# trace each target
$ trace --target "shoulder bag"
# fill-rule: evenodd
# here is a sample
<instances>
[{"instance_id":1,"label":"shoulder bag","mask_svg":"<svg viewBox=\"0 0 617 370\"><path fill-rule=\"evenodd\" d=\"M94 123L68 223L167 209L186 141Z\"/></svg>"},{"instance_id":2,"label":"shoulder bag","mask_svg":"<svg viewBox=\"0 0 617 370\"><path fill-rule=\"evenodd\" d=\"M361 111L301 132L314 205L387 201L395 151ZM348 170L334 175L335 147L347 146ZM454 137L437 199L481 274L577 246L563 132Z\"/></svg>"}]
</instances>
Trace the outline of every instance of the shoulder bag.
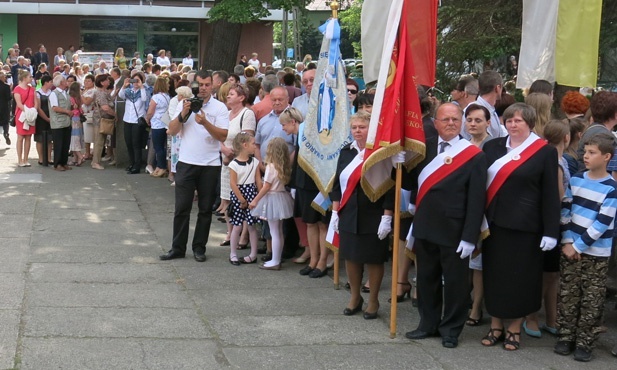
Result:
<instances>
[{"instance_id":1,"label":"shoulder bag","mask_svg":"<svg viewBox=\"0 0 617 370\"><path fill-rule=\"evenodd\" d=\"M96 106L97 104L99 111L100 116L101 114L99 129L99 133L105 135L113 135L115 126L115 118L103 118L102 115L100 104L99 105L97 101Z\"/></svg>"},{"instance_id":2,"label":"shoulder bag","mask_svg":"<svg viewBox=\"0 0 617 370\"><path fill-rule=\"evenodd\" d=\"M234 158L235 156L233 155L229 157L224 155L222 157L222 161L223 165L228 166ZM244 114L245 114L248 108L247 109L246 107L241 116L240 123L240 131L242 131L243 121Z\"/></svg>"}]
</instances>

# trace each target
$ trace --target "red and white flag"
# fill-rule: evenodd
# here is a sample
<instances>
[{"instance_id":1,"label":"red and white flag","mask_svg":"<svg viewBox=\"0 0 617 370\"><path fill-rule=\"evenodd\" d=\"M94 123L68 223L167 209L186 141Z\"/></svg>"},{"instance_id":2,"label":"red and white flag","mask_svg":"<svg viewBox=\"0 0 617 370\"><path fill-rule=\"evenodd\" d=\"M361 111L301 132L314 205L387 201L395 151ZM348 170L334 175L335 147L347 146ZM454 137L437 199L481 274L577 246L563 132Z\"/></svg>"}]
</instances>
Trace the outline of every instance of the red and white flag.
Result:
<instances>
[{"instance_id":1,"label":"red and white flag","mask_svg":"<svg viewBox=\"0 0 617 370\"><path fill-rule=\"evenodd\" d=\"M425 157L425 142L419 98L417 93L414 62L408 28L409 17L405 16L411 11L412 0L393 0L390 10L388 26L386 30L380 70L364 158L361 183L364 191L371 200L375 201L395 184L391 178L392 164L391 157L405 149L405 165L409 168L415 166Z\"/></svg>"}]
</instances>

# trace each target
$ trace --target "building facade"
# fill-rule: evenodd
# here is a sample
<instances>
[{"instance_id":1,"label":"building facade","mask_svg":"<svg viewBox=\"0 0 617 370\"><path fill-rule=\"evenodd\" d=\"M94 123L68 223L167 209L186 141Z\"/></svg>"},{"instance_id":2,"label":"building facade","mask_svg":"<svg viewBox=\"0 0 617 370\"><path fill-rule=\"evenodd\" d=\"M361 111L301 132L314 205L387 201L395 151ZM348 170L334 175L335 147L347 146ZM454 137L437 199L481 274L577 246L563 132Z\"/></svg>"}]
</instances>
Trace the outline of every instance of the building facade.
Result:
<instances>
[{"instance_id":1,"label":"building facade","mask_svg":"<svg viewBox=\"0 0 617 370\"><path fill-rule=\"evenodd\" d=\"M58 47L65 49L72 45L77 49L82 45L83 51L94 52L113 52L119 47L123 47L127 56L132 56L134 52L139 52L142 57L149 53L153 53L155 57L158 50L163 49L172 51L173 60L179 62L189 51L197 62L207 48L206 42L212 25L207 22L208 12L214 2L201 0L178 0L174 1L152 0L124 0L120 1L102 0L0 0L0 45L2 45L2 57L6 58L7 50L15 43L19 43L21 52L28 46L36 53L39 44L45 45L50 56L55 55ZM272 43L272 22L282 20L282 10L270 10L271 15L259 21L243 25L242 34L238 54L245 54L249 56L253 52L259 53L260 60L268 63L273 60Z\"/></svg>"}]
</instances>

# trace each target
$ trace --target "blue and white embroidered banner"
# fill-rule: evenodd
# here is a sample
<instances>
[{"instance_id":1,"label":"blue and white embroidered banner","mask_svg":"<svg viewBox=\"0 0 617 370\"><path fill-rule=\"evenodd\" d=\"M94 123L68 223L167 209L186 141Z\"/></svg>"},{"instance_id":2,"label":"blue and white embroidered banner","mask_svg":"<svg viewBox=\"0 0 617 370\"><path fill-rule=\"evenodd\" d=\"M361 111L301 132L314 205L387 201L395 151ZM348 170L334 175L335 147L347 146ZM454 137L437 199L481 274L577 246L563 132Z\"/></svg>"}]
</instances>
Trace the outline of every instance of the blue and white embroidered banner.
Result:
<instances>
[{"instance_id":1,"label":"blue and white embroidered banner","mask_svg":"<svg viewBox=\"0 0 617 370\"><path fill-rule=\"evenodd\" d=\"M338 159L341 148L352 142L349 125L349 104L347 94L345 72L340 55L340 27L337 19L332 19L319 28L324 35L318 62L313 89L310 97L308 113L305 118L304 129L300 134L299 164L314 181L321 193L321 201L315 200L315 204L329 204L324 201L332 187Z\"/></svg>"}]
</instances>

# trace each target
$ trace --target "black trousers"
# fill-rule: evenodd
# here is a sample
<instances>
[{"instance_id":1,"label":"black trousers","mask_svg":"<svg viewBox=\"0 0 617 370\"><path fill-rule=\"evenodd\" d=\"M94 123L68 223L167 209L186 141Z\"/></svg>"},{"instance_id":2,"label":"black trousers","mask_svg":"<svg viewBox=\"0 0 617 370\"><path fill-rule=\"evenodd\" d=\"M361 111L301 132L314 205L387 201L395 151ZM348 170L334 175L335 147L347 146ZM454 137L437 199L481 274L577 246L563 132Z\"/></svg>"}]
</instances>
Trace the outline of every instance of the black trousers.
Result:
<instances>
[{"instance_id":1,"label":"black trousers","mask_svg":"<svg viewBox=\"0 0 617 370\"><path fill-rule=\"evenodd\" d=\"M175 206L173 226L173 231L172 250L183 254L186 252L190 225L190 214L192 208L194 193L197 189L198 197L198 205L199 209L195 229L192 245L193 253L205 253L212 219L212 206L215 202L217 181L219 181L221 168L220 166L200 166L187 164L179 161L176 168L175 183Z\"/></svg>"},{"instance_id":2,"label":"black trousers","mask_svg":"<svg viewBox=\"0 0 617 370\"><path fill-rule=\"evenodd\" d=\"M127 148L129 159L130 164L133 169L141 169L143 142L145 127L140 127L137 123L132 123L124 122L124 133L125 141Z\"/></svg>"},{"instance_id":3,"label":"black trousers","mask_svg":"<svg viewBox=\"0 0 617 370\"><path fill-rule=\"evenodd\" d=\"M427 332L439 331L442 337L451 337L458 338L463 328L468 315L470 299L469 267L469 258L461 259L460 254L456 253L457 247L439 245L423 240L416 239L414 250L417 258L417 273L418 307L421 319L418 329ZM442 286L442 275L444 282Z\"/></svg>"},{"instance_id":4,"label":"black trousers","mask_svg":"<svg viewBox=\"0 0 617 370\"><path fill-rule=\"evenodd\" d=\"M53 164L54 168L61 166L66 166L68 162L69 150L70 149L71 131L72 129L71 126L58 129L51 129L54 144L53 148L54 156L54 160Z\"/></svg>"}]
</instances>

